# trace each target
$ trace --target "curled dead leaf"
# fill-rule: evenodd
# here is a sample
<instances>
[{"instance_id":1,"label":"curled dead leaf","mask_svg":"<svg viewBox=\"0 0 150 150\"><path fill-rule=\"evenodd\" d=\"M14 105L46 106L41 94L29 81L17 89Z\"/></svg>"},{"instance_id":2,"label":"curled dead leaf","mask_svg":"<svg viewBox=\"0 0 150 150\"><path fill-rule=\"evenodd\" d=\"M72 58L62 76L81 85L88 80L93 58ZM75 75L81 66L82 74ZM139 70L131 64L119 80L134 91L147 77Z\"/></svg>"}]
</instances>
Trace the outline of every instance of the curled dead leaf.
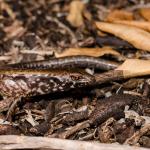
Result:
<instances>
[{"instance_id":1,"label":"curled dead leaf","mask_svg":"<svg viewBox=\"0 0 150 150\"><path fill-rule=\"evenodd\" d=\"M123 76L126 78L140 76L146 75L150 75L150 60L133 59L132 59L127 59L123 64L119 66L116 70L119 70L123 71Z\"/></svg>"},{"instance_id":2,"label":"curled dead leaf","mask_svg":"<svg viewBox=\"0 0 150 150\"><path fill-rule=\"evenodd\" d=\"M61 53L55 53L56 58L68 56L72 56L83 55L97 57L102 56L106 54L109 54L117 56L121 56L120 53L119 53L111 48L109 47L104 47L102 48L69 48L64 51Z\"/></svg>"},{"instance_id":3,"label":"curled dead leaf","mask_svg":"<svg viewBox=\"0 0 150 150\"><path fill-rule=\"evenodd\" d=\"M115 11L111 11L108 15L105 20L106 21L110 22L118 20L133 20L133 14L130 12L128 12L124 10L113 10Z\"/></svg>"},{"instance_id":4,"label":"curled dead leaf","mask_svg":"<svg viewBox=\"0 0 150 150\"><path fill-rule=\"evenodd\" d=\"M147 32L143 30L136 27L131 26L127 25L118 24L112 23L100 22L96 22L96 25L98 29L105 32L110 33L122 39L123 39L133 45L135 48L143 50L150 51L150 33Z\"/></svg>"},{"instance_id":5,"label":"curled dead leaf","mask_svg":"<svg viewBox=\"0 0 150 150\"><path fill-rule=\"evenodd\" d=\"M84 23L83 16L82 15L84 8L85 7L83 2L78 0L76 1L72 1L70 5L70 9L69 13L67 17L67 19L71 25L75 27L79 27L83 25Z\"/></svg>"},{"instance_id":6,"label":"curled dead leaf","mask_svg":"<svg viewBox=\"0 0 150 150\"><path fill-rule=\"evenodd\" d=\"M118 21L113 21L114 23L125 24L123 25L128 25L132 26L137 27L150 32L150 22L146 21L132 21L120 20L116 20Z\"/></svg>"}]
</instances>

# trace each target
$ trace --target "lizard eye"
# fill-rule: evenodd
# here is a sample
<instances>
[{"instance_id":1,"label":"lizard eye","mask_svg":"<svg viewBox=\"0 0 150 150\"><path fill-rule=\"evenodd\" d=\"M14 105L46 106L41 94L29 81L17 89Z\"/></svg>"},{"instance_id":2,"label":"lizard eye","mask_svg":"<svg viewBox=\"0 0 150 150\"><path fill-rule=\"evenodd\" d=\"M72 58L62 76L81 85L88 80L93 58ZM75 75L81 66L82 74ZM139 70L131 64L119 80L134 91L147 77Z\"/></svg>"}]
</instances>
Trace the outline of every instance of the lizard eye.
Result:
<instances>
[{"instance_id":1,"label":"lizard eye","mask_svg":"<svg viewBox=\"0 0 150 150\"><path fill-rule=\"evenodd\" d=\"M76 76L71 76L71 79L74 81L78 80L80 78Z\"/></svg>"}]
</instances>

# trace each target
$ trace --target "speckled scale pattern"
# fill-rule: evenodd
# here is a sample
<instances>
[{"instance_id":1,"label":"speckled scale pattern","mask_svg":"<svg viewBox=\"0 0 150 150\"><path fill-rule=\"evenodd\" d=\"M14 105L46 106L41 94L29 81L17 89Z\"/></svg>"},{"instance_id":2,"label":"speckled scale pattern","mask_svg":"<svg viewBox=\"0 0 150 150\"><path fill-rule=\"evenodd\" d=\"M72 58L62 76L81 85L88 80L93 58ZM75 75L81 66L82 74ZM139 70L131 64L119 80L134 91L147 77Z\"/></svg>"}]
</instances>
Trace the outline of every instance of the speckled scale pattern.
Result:
<instances>
[{"instance_id":1,"label":"speckled scale pattern","mask_svg":"<svg viewBox=\"0 0 150 150\"><path fill-rule=\"evenodd\" d=\"M32 69L28 70L24 69L25 70L19 70L15 69L17 70L1 70L0 73L0 93L3 97L5 99L10 98L14 99L19 97L23 97L40 95L47 94L55 92L67 91L71 89L83 87L90 85L95 81L93 76L90 75L84 72L79 71L65 70L39 70L37 71ZM1 106L0 104L0 108L1 110Z\"/></svg>"}]
</instances>

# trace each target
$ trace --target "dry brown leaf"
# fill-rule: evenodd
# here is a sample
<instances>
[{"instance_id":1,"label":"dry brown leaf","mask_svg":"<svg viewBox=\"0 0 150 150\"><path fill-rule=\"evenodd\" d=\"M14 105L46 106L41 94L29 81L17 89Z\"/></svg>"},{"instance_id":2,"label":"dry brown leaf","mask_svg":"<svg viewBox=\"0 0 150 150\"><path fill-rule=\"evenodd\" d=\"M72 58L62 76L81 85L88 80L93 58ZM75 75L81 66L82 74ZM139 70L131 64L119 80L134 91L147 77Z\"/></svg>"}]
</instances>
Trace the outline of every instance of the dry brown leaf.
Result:
<instances>
[{"instance_id":1,"label":"dry brown leaf","mask_svg":"<svg viewBox=\"0 0 150 150\"><path fill-rule=\"evenodd\" d=\"M133 14L130 12L128 12L124 10L113 10L115 11L111 11L108 15L105 20L106 21L110 22L118 20L133 20Z\"/></svg>"},{"instance_id":2,"label":"dry brown leaf","mask_svg":"<svg viewBox=\"0 0 150 150\"><path fill-rule=\"evenodd\" d=\"M146 60L134 59L127 59L123 64L119 66L116 70L120 70L123 71L123 76L126 78L139 76L146 75L150 75L150 60Z\"/></svg>"},{"instance_id":3,"label":"dry brown leaf","mask_svg":"<svg viewBox=\"0 0 150 150\"><path fill-rule=\"evenodd\" d=\"M118 23L126 25L134 26L145 30L150 32L150 22L148 21L129 21L123 20L119 20L117 21L113 21L114 23Z\"/></svg>"},{"instance_id":4,"label":"dry brown leaf","mask_svg":"<svg viewBox=\"0 0 150 150\"><path fill-rule=\"evenodd\" d=\"M72 56L83 55L97 57L102 56L106 54L112 54L110 55L120 56L120 53L119 53L111 48L109 47L104 47L102 48L69 48L64 51L65 52L59 53L55 53L55 55L58 59L59 57Z\"/></svg>"},{"instance_id":5,"label":"dry brown leaf","mask_svg":"<svg viewBox=\"0 0 150 150\"><path fill-rule=\"evenodd\" d=\"M86 9L84 9L83 14L83 15L87 20L91 21L92 19L92 14Z\"/></svg>"},{"instance_id":6,"label":"dry brown leaf","mask_svg":"<svg viewBox=\"0 0 150 150\"><path fill-rule=\"evenodd\" d=\"M78 1L72 1L70 5L70 9L69 13L67 17L67 19L71 25L75 27L79 27L83 25L84 23L83 17L82 14L85 7L84 3L82 1L76 0Z\"/></svg>"},{"instance_id":7,"label":"dry brown leaf","mask_svg":"<svg viewBox=\"0 0 150 150\"><path fill-rule=\"evenodd\" d=\"M143 18L149 21L150 21L150 8L141 8L139 11L139 12Z\"/></svg>"},{"instance_id":8,"label":"dry brown leaf","mask_svg":"<svg viewBox=\"0 0 150 150\"><path fill-rule=\"evenodd\" d=\"M105 32L110 33L118 37L119 37L124 40L129 42L131 44L138 49L149 51L150 51L150 33L147 32L143 30L136 27L131 26L127 25L117 24L113 23L97 22L96 21L96 25L98 29Z\"/></svg>"}]
</instances>

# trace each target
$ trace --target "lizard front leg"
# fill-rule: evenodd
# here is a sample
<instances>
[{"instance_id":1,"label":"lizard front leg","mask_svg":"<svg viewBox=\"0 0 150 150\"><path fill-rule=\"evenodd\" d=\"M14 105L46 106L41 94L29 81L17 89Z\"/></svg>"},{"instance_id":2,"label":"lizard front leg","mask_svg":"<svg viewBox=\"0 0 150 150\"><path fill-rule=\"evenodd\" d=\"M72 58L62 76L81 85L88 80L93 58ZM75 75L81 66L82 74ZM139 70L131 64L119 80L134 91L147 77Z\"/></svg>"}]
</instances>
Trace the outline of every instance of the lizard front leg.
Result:
<instances>
[{"instance_id":1,"label":"lizard front leg","mask_svg":"<svg viewBox=\"0 0 150 150\"><path fill-rule=\"evenodd\" d=\"M12 119L12 115L16 106L19 100L20 102L21 98L19 97L16 98L15 96L15 98L11 97L8 98L6 98L1 101L0 102L0 112L1 112L7 111L6 119L4 120L8 120L11 121Z\"/></svg>"},{"instance_id":2,"label":"lizard front leg","mask_svg":"<svg viewBox=\"0 0 150 150\"><path fill-rule=\"evenodd\" d=\"M18 101L21 100L22 97L26 97L28 90L28 88L26 82L22 80L19 78L18 80L12 77L14 76L11 75L3 75L3 77L1 81L0 82L0 93L3 98L3 99L4 100L0 101L0 112L7 111L6 121L7 119L11 120L11 117L12 113L13 113Z\"/></svg>"},{"instance_id":3,"label":"lizard front leg","mask_svg":"<svg viewBox=\"0 0 150 150\"><path fill-rule=\"evenodd\" d=\"M3 112L8 110L11 104L14 100L14 98L10 97L4 97L6 98L2 98L4 99L0 101L0 112Z\"/></svg>"}]
</instances>

